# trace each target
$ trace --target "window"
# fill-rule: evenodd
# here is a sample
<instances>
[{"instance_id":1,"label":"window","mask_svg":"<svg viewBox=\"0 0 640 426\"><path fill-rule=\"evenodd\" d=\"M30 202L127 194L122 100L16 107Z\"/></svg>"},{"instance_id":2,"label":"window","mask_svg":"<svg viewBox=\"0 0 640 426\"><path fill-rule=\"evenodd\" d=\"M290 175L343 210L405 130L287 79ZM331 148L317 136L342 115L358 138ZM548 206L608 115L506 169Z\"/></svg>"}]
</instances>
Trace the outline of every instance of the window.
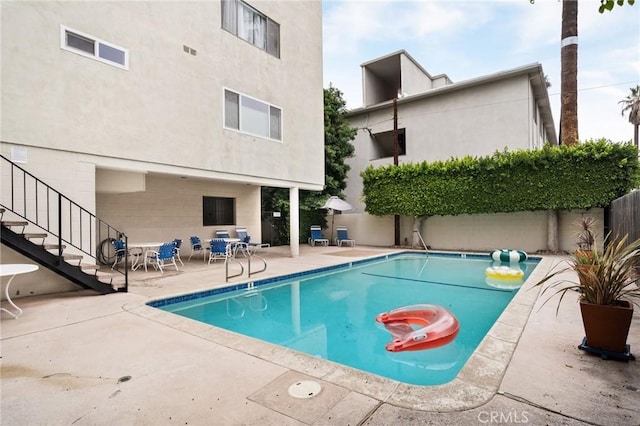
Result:
<instances>
[{"instance_id":1,"label":"window","mask_svg":"<svg viewBox=\"0 0 640 426\"><path fill-rule=\"evenodd\" d=\"M373 148L372 153L372 160L391 157L394 157L393 136L393 131L388 131L375 134L372 135ZM406 155L405 129L398 129L398 155Z\"/></svg>"},{"instance_id":2,"label":"window","mask_svg":"<svg viewBox=\"0 0 640 426\"><path fill-rule=\"evenodd\" d=\"M235 216L235 198L211 197L203 196L203 226L228 225L236 225Z\"/></svg>"},{"instance_id":3,"label":"window","mask_svg":"<svg viewBox=\"0 0 640 426\"><path fill-rule=\"evenodd\" d=\"M270 139L282 141L282 112L280 108L274 106L248 96L240 94L224 89L224 127L246 133Z\"/></svg>"},{"instance_id":4,"label":"window","mask_svg":"<svg viewBox=\"0 0 640 426\"><path fill-rule=\"evenodd\" d=\"M264 15L246 3L241 0L222 0L222 28L276 57L280 58L280 39L279 24Z\"/></svg>"},{"instance_id":5,"label":"window","mask_svg":"<svg viewBox=\"0 0 640 426\"><path fill-rule=\"evenodd\" d=\"M82 33L61 25L61 48L68 51L72 52L124 69L128 69L128 50L108 42L96 38L90 35Z\"/></svg>"}]
</instances>

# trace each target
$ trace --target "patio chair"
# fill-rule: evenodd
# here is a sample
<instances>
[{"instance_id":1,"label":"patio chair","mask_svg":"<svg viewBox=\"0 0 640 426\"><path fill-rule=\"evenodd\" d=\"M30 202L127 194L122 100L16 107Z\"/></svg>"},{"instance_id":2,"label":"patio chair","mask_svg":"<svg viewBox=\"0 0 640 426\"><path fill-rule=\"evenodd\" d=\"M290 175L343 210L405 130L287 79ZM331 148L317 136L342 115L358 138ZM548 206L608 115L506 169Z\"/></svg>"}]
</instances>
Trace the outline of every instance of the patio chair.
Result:
<instances>
[{"instance_id":1,"label":"patio chair","mask_svg":"<svg viewBox=\"0 0 640 426\"><path fill-rule=\"evenodd\" d=\"M238 227L236 230L237 237L241 240L241 242L247 245L247 248L252 247L257 250L257 249L270 247L270 243L259 243L250 241L251 237L248 233L246 228L242 227Z\"/></svg>"},{"instance_id":2,"label":"patio chair","mask_svg":"<svg viewBox=\"0 0 640 426\"><path fill-rule=\"evenodd\" d=\"M191 248L191 252L188 258L189 262L194 253L199 252L203 253L203 261L206 260L206 251L202 244L201 239L197 236L191 236L190 239Z\"/></svg>"},{"instance_id":3,"label":"patio chair","mask_svg":"<svg viewBox=\"0 0 640 426\"><path fill-rule=\"evenodd\" d=\"M114 262L111 268L113 270L116 266L116 265L124 260L126 256L126 252L125 241L121 240L112 240L111 242L114 249L114 255L115 257Z\"/></svg>"},{"instance_id":4,"label":"patio chair","mask_svg":"<svg viewBox=\"0 0 640 426\"><path fill-rule=\"evenodd\" d=\"M348 236L347 226L337 226L336 228L337 236L336 241L338 246L342 246L343 244L351 246L355 246L356 243L354 239L350 239Z\"/></svg>"},{"instance_id":5,"label":"patio chair","mask_svg":"<svg viewBox=\"0 0 640 426\"><path fill-rule=\"evenodd\" d=\"M227 230L216 230L216 238L227 239L227 243L231 245L230 246L234 258L239 249L245 256L248 255L248 245L242 241L230 241L232 238Z\"/></svg>"},{"instance_id":6,"label":"patio chair","mask_svg":"<svg viewBox=\"0 0 640 426\"><path fill-rule=\"evenodd\" d=\"M113 270L117 264L124 261L127 256L134 258L131 263L132 267L135 265L138 259L142 254L142 251L136 251L128 250L127 252L125 241L123 240L111 240L114 250L114 262L111 268Z\"/></svg>"},{"instance_id":7,"label":"patio chair","mask_svg":"<svg viewBox=\"0 0 640 426\"><path fill-rule=\"evenodd\" d=\"M178 267L175 260L175 243L176 242L172 241L167 243L162 244L158 250L159 251L149 250L146 252L145 263L145 272L147 269L147 264L153 265L155 269L159 269L161 273L163 273L163 269L167 264L172 264L176 269L176 271L179 271Z\"/></svg>"},{"instance_id":8,"label":"patio chair","mask_svg":"<svg viewBox=\"0 0 640 426\"><path fill-rule=\"evenodd\" d=\"M215 238L231 238L229 232L226 230L216 230L215 233L216 234Z\"/></svg>"},{"instance_id":9,"label":"patio chair","mask_svg":"<svg viewBox=\"0 0 640 426\"><path fill-rule=\"evenodd\" d=\"M322 234L321 227L317 225L312 225L310 229L311 233L311 235L308 241L311 246L316 246L314 245L318 244L325 246L329 246L329 240L325 238Z\"/></svg>"},{"instance_id":10,"label":"patio chair","mask_svg":"<svg viewBox=\"0 0 640 426\"><path fill-rule=\"evenodd\" d=\"M210 240L209 255L209 259L208 263L210 264L212 260L215 261L219 259L223 259L225 260L233 256L233 249L231 244L227 243L224 238L215 238Z\"/></svg>"},{"instance_id":11,"label":"patio chair","mask_svg":"<svg viewBox=\"0 0 640 426\"><path fill-rule=\"evenodd\" d=\"M176 258L181 264L183 267L184 265L184 264L180 256L180 249L183 242L183 240L181 239L174 239L173 241L175 244L174 250L174 254Z\"/></svg>"}]
</instances>

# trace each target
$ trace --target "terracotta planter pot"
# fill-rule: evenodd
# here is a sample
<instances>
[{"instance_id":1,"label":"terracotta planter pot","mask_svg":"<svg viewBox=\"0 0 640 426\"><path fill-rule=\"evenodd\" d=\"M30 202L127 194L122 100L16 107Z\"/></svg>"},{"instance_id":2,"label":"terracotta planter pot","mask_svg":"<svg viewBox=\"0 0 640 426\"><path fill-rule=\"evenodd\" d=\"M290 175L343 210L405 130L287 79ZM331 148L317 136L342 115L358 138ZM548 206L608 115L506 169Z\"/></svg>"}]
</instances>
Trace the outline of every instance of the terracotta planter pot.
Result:
<instances>
[{"instance_id":1,"label":"terracotta planter pot","mask_svg":"<svg viewBox=\"0 0 640 426\"><path fill-rule=\"evenodd\" d=\"M580 301L580 305L586 337L586 343L589 347L618 353L625 353L626 346L626 342L633 314L633 304L627 301L622 301L617 305L598 305Z\"/></svg>"}]
</instances>

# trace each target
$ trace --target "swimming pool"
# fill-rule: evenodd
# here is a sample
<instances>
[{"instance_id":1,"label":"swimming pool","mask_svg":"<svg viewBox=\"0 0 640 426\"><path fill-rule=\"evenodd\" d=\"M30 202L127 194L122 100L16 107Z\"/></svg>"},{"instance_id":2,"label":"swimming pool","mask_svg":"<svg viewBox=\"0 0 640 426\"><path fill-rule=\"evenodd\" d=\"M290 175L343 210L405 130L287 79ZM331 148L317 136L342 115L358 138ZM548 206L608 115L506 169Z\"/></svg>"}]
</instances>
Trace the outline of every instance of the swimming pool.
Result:
<instances>
[{"instance_id":1,"label":"swimming pool","mask_svg":"<svg viewBox=\"0 0 640 426\"><path fill-rule=\"evenodd\" d=\"M449 382L454 378L518 290L492 287L485 282L485 269L492 264L489 256L438 254L425 255L412 253L388 256L371 260L355 262L314 272L238 285L152 302L151 306L226 329L405 383L419 385L436 385ZM435 349L421 351L392 353L385 350L385 346L392 338L382 325L375 322L375 315L397 307L418 303L440 304L453 312L460 322L460 333L452 343ZM539 260L534 259L520 264L527 278Z\"/></svg>"}]
</instances>

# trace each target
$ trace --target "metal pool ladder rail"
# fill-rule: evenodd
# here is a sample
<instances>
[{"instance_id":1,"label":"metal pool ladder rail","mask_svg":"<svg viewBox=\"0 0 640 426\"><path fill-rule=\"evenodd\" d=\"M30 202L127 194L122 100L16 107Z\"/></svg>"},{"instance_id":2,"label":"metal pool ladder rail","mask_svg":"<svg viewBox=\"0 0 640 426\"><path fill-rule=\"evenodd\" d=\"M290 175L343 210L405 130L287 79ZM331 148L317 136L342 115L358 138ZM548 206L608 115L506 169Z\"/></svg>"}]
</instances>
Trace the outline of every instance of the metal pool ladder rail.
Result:
<instances>
[{"instance_id":1,"label":"metal pool ladder rail","mask_svg":"<svg viewBox=\"0 0 640 426\"><path fill-rule=\"evenodd\" d=\"M233 257L227 257L225 260L225 281L228 282L230 278L238 277L243 275L244 271L244 265L237 259ZM250 252L248 252L248 259L247 257L248 265L248 276L250 277L258 273L264 272L267 268L267 263L265 259ZM253 256L261 260L264 266L263 268L257 271L251 271L251 260ZM229 260L232 260L236 262L240 265L241 269L239 273L233 275L229 275Z\"/></svg>"},{"instance_id":2,"label":"metal pool ladder rail","mask_svg":"<svg viewBox=\"0 0 640 426\"><path fill-rule=\"evenodd\" d=\"M249 254L248 261L248 276L250 277L255 274L263 272L267 269L267 263L265 259L250 252ZM261 269L257 271L252 272L251 269L251 260L253 256L257 257L259 259L263 262L264 267Z\"/></svg>"},{"instance_id":3,"label":"metal pool ladder rail","mask_svg":"<svg viewBox=\"0 0 640 426\"><path fill-rule=\"evenodd\" d=\"M417 234L425 250L425 251L429 252L428 247L425 242L420 233L418 230L413 230L414 233L418 233Z\"/></svg>"}]
</instances>

